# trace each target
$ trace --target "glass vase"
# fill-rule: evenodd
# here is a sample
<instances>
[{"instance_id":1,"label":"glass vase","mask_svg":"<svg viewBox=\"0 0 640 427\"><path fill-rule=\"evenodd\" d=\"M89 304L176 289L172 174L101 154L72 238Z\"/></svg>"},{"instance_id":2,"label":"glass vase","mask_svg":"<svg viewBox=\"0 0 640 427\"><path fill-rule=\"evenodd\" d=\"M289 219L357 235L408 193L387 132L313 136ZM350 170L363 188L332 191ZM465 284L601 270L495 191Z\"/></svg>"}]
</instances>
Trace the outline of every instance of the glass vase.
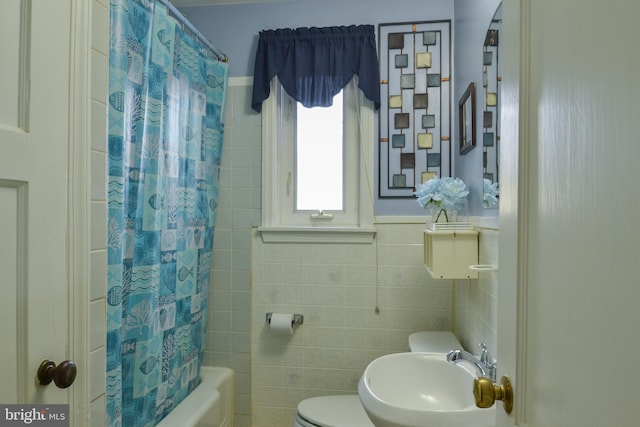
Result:
<instances>
[{"instance_id":1,"label":"glass vase","mask_svg":"<svg viewBox=\"0 0 640 427\"><path fill-rule=\"evenodd\" d=\"M456 210L446 210L436 206L432 206L434 207L430 207L431 217L431 223L446 222L456 222L458 214Z\"/></svg>"}]
</instances>

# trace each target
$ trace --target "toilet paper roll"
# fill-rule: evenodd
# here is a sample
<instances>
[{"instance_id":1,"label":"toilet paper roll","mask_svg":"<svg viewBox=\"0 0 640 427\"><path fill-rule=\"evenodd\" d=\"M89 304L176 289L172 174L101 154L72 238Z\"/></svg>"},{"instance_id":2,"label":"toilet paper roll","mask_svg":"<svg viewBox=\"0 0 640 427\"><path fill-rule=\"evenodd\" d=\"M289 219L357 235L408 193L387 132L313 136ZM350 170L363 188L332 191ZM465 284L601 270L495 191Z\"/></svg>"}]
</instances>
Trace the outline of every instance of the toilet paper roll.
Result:
<instances>
[{"instance_id":1,"label":"toilet paper roll","mask_svg":"<svg viewBox=\"0 0 640 427\"><path fill-rule=\"evenodd\" d=\"M273 313L271 317L270 328L273 333L290 335L293 334L293 314L279 313Z\"/></svg>"}]
</instances>

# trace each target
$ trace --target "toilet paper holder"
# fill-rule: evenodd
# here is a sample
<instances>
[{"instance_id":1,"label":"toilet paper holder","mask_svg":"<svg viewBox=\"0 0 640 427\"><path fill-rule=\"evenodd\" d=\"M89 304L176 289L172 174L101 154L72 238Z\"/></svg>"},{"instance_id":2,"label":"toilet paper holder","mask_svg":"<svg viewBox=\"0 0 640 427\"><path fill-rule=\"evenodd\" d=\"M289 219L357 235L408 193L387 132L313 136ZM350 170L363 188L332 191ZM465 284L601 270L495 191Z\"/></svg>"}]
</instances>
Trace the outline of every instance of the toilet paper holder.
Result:
<instances>
[{"instance_id":1,"label":"toilet paper holder","mask_svg":"<svg viewBox=\"0 0 640 427\"><path fill-rule=\"evenodd\" d=\"M293 314L292 322L292 326L298 326L303 324L304 316L300 314ZM270 313L266 313L266 323L269 324L271 323L271 320L273 313L269 312Z\"/></svg>"}]
</instances>

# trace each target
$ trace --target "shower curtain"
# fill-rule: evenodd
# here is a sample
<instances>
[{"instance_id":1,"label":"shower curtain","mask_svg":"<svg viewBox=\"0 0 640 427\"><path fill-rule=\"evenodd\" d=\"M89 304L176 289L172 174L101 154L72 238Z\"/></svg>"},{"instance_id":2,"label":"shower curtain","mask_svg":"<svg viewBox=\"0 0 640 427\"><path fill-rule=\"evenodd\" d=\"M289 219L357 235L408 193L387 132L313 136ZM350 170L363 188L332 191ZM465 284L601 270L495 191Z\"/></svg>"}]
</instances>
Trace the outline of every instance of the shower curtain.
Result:
<instances>
[{"instance_id":1,"label":"shower curtain","mask_svg":"<svg viewBox=\"0 0 640 427\"><path fill-rule=\"evenodd\" d=\"M193 36L185 32L162 3L151 0L111 0L110 78L108 116L108 242L107 375L106 411L109 426L154 426L199 384L199 373L204 351L210 268L217 201L219 170L223 133L221 120L228 77L228 64L219 61Z\"/></svg>"}]
</instances>

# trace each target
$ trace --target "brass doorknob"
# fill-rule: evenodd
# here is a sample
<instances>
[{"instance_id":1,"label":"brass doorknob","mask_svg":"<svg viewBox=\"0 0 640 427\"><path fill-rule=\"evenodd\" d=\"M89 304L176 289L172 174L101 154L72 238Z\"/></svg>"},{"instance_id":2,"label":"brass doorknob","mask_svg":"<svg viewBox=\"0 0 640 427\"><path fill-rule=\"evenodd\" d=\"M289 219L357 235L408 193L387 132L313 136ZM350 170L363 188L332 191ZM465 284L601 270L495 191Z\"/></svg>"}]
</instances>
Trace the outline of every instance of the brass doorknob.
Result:
<instances>
[{"instance_id":1,"label":"brass doorknob","mask_svg":"<svg viewBox=\"0 0 640 427\"><path fill-rule=\"evenodd\" d=\"M512 412L513 406L513 390L509 378L504 375L501 379L501 385L494 384L489 378L483 377L478 377L474 379L473 393L474 395L476 406L480 408L487 408L492 407L496 400L502 400L505 411L509 414Z\"/></svg>"},{"instance_id":2,"label":"brass doorknob","mask_svg":"<svg viewBox=\"0 0 640 427\"><path fill-rule=\"evenodd\" d=\"M77 371L75 362L68 360L64 361L57 365L50 359L47 359L42 361L37 372L37 377L40 385L48 385L53 381L57 387L62 389L67 388L72 385L76 377Z\"/></svg>"}]
</instances>

